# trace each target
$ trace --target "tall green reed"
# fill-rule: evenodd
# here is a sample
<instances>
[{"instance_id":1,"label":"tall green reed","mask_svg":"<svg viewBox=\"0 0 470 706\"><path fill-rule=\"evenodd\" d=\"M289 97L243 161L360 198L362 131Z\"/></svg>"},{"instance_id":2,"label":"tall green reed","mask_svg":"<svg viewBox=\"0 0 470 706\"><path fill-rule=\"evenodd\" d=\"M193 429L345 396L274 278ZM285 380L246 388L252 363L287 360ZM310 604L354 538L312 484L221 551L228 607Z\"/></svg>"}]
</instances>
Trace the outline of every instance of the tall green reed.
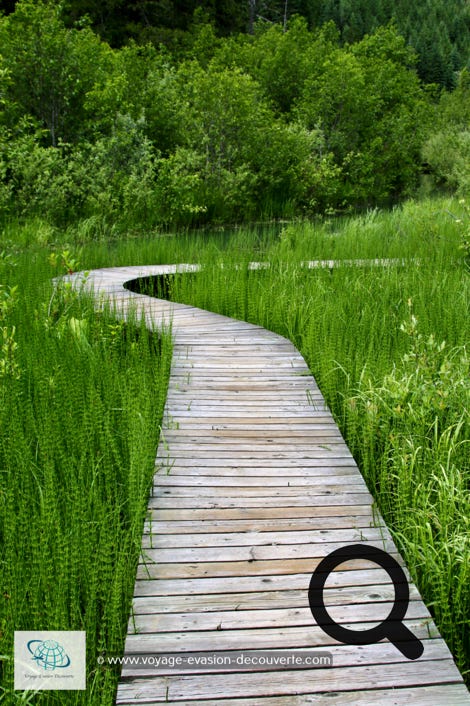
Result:
<instances>
[{"instance_id":1,"label":"tall green reed","mask_svg":"<svg viewBox=\"0 0 470 706\"><path fill-rule=\"evenodd\" d=\"M17 300L8 313L4 325L15 326L17 373L0 376L0 563L2 594L0 598L0 654L11 656L14 630L85 630L87 634L87 692L41 692L34 698L34 704L113 704L117 674L98 667L96 659L101 650L118 654L123 648L148 495L154 470L154 461L169 372L172 346L168 335L154 335L135 316L126 322L117 321L109 310L96 314L91 297L77 294L64 283L53 292L51 280L56 271L42 254L31 252L17 257L17 266L3 273L6 287L17 286ZM25 697L12 689L13 664L10 658L2 663L2 696L10 704Z\"/></svg>"}]
</instances>

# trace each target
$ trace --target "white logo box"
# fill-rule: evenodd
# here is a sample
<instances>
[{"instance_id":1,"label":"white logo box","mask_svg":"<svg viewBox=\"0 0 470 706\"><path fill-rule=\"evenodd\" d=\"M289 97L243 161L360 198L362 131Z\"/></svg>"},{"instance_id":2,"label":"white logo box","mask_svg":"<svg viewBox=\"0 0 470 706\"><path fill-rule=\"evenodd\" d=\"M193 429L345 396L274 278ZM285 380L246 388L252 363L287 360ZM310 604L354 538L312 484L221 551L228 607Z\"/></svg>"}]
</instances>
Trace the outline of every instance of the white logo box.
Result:
<instances>
[{"instance_id":1,"label":"white logo box","mask_svg":"<svg viewBox=\"0 0 470 706\"><path fill-rule=\"evenodd\" d=\"M84 690L86 686L86 631L35 631L15 631L14 638L14 690Z\"/></svg>"}]
</instances>

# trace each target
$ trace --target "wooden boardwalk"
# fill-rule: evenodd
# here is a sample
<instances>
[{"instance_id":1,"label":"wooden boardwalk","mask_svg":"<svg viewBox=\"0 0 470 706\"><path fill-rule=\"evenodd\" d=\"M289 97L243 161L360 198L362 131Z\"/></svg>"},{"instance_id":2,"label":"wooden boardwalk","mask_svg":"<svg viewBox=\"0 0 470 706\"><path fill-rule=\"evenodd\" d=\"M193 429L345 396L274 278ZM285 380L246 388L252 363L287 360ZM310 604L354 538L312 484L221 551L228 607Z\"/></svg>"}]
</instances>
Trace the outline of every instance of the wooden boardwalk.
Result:
<instances>
[{"instance_id":1,"label":"wooden boardwalk","mask_svg":"<svg viewBox=\"0 0 470 706\"><path fill-rule=\"evenodd\" d=\"M117 314L124 317L130 306L144 312L150 327L172 324L174 355L164 421L157 457L153 491L150 500L125 649L126 656L195 653L199 663L189 668L124 665L115 703L178 706L298 706L302 704L340 706L457 706L470 703L469 693L415 586L410 585L410 601L405 623L424 644L423 657L410 662L387 640L361 647L336 642L317 626L308 606L308 589L311 573L325 555L344 545L367 542L397 556L397 551L347 447L301 355L289 341L262 328L191 307L132 293L122 284L138 277L174 271L170 266L92 270L86 283L99 296L115 302ZM395 593L387 573L375 564L358 560L340 565L326 582L325 599L331 618L354 630L366 629L388 617ZM253 650L281 651L287 656L295 649L312 656L327 652L333 657L333 667L286 669L244 664L229 670L201 664L201 655L254 655Z\"/></svg>"}]
</instances>

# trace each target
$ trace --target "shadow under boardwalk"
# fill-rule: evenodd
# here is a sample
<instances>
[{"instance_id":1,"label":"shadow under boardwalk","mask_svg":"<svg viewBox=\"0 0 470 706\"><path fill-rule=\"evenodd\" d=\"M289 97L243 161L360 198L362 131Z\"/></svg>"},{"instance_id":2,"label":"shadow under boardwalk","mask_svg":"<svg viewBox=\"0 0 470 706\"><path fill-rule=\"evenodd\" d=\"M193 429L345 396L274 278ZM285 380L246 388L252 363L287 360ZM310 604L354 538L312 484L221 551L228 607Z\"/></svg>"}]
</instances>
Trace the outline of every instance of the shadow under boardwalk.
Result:
<instances>
[{"instance_id":1,"label":"shadow under boardwalk","mask_svg":"<svg viewBox=\"0 0 470 706\"><path fill-rule=\"evenodd\" d=\"M329 705L432 706L470 704L469 693L415 586L410 583L410 600L404 623L425 646L421 658L409 661L388 639L367 646L338 643L318 626L309 608L308 591L311 574L321 559L340 547L360 543L381 548L402 562L359 471L301 355L289 341L262 328L185 305L175 304L125 290L124 283L135 278L176 271L173 266L121 268L91 271L87 285L107 301L115 301L118 313L124 317L129 306L144 312L150 327L172 324L174 354L164 420L144 534L125 649L126 658L117 693L117 704L263 706ZM323 595L331 618L352 630L366 630L388 617L396 594L388 574L375 563L359 559L342 563L329 575ZM295 655L302 655L302 666L292 666Z\"/></svg>"}]
</instances>

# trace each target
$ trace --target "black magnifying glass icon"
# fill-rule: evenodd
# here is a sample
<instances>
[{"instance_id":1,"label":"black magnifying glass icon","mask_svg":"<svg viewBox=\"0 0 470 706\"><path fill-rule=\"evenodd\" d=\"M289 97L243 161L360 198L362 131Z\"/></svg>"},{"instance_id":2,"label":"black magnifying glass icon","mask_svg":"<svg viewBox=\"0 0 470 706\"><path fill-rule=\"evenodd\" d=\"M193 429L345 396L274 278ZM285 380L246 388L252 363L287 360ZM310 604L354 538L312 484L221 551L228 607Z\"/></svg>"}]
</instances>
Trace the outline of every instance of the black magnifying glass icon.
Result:
<instances>
[{"instance_id":1,"label":"black magnifying glass icon","mask_svg":"<svg viewBox=\"0 0 470 706\"><path fill-rule=\"evenodd\" d=\"M387 637L406 658L413 660L418 659L422 654L424 649L422 643L402 622L408 609L409 599L409 589L406 577L402 569L395 559L387 553L379 548L363 544L355 544L343 547L332 552L319 563L311 578L308 593L309 603L312 614L317 623L328 635L345 644L358 645L373 644ZM345 628L332 620L325 607L323 594L326 581L330 573L339 565L344 562L353 559L362 559L371 561L382 567L388 574L394 586L395 594L394 604L387 618L378 625L370 629L358 631Z\"/></svg>"}]
</instances>

